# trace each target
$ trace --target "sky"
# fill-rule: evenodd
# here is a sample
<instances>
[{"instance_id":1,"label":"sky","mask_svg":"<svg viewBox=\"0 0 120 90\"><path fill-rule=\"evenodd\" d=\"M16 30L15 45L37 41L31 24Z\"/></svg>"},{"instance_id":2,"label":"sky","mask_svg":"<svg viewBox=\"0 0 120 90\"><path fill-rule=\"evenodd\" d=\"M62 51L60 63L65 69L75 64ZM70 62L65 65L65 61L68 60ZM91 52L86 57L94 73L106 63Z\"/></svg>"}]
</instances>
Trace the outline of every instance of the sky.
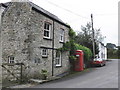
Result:
<instances>
[{"instance_id":1,"label":"sky","mask_svg":"<svg viewBox=\"0 0 120 90\"><path fill-rule=\"evenodd\" d=\"M76 33L77 31L77 33L81 31L81 25L85 26L88 23L86 22L91 22L91 18L90 15L93 14L93 23L94 29L98 29L100 28L102 35L106 37L103 42L106 46L106 43L112 43L118 45L118 1L120 0L29 0L41 7L48 11L57 16L63 21L66 23L67 23L73 28ZM0 0L0 4L1 3L7 2L12 0Z\"/></svg>"}]
</instances>

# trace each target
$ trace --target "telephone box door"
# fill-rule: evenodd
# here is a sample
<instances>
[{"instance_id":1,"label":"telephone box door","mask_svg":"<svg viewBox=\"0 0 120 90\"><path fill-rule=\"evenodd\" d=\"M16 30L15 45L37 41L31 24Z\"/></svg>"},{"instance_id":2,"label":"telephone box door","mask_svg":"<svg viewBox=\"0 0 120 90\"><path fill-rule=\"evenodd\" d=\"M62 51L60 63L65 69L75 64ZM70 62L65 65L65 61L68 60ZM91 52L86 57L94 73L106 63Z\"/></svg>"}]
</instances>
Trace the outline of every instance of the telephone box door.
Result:
<instances>
[{"instance_id":1,"label":"telephone box door","mask_svg":"<svg viewBox=\"0 0 120 90\"><path fill-rule=\"evenodd\" d=\"M76 55L77 60L75 62L75 71L81 71L85 68L84 67L83 55L83 51L81 50L76 50L75 57Z\"/></svg>"}]
</instances>

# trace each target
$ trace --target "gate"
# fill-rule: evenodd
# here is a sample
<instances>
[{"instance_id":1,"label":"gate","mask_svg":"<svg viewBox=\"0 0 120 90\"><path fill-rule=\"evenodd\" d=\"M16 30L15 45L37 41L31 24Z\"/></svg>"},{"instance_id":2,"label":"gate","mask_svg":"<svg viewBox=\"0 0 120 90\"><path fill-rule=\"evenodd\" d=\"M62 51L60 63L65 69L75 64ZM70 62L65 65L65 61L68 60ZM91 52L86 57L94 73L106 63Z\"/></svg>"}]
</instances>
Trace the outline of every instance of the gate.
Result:
<instances>
[{"instance_id":1,"label":"gate","mask_svg":"<svg viewBox=\"0 0 120 90\"><path fill-rule=\"evenodd\" d=\"M2 78L4 82L4 80L13 81L17 81L22 82L22 75L23 65L25 64L21 63L3 63L2 66Z\"/></svg>"}]
</instances>

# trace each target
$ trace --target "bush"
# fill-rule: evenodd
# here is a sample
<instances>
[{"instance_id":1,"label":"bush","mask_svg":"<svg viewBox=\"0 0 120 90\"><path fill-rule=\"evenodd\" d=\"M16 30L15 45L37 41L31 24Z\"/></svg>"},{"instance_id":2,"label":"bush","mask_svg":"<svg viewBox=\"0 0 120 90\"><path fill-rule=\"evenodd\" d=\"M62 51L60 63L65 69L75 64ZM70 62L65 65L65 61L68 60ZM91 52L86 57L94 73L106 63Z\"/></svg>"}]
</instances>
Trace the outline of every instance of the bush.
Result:
<instances>
[{"instance_id":1,"label":"bush","mask_svg":"<svg viewBox=\"0 0 120 90\"><path fill-rule=\"evenodd\" d=\"M90 60L92 56L92 53L90 49L84 46L74 43L76 50L82 50L84 54L84 61L86 62Z\"/></svg>"}]
</instances>

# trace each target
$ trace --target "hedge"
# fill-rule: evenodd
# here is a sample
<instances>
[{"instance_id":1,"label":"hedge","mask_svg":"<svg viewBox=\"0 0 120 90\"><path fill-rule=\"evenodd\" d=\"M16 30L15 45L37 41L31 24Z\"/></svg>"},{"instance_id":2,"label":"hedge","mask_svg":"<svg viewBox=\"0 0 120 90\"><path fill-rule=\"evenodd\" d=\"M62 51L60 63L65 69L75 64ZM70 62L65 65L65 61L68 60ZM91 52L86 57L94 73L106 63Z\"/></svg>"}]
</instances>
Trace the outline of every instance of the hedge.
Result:
<instances>
[{"instance_id":1,"label":"hedge","mask_svg":"<svg viewBox=\"0 0 120 90\"><path fill-rule=\"evenodd\" d=\"M84 59L86 62L90 60L92 56L92 53L90 49L84 46L74 43L76 51L77 50L82 50L84 54Z\"/></svg>"}]
</instances>

